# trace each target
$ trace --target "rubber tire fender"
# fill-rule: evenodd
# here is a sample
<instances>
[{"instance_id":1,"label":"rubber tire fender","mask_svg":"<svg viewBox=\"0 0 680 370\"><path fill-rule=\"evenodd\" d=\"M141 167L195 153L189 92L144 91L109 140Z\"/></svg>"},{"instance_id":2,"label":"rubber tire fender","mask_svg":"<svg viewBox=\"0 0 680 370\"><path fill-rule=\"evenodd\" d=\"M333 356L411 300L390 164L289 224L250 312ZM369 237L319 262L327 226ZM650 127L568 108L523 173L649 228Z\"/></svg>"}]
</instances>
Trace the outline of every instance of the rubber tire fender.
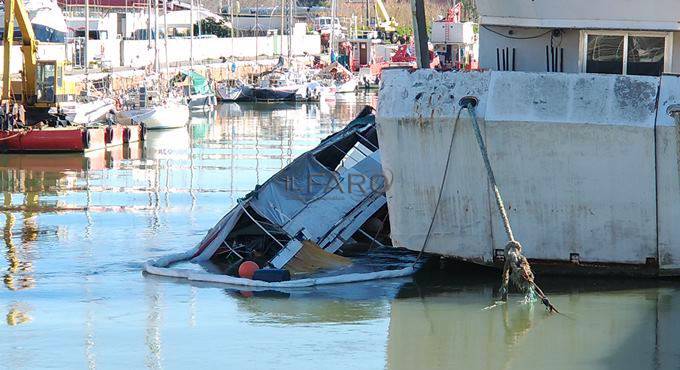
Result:
<instances>
[{"instance_id":1,"label":"rubber tire fender","mask_svg":"<svg viewBox=\"0 0 680 370\"><path fill-rule=\"evenodd\" d=\"M114 138L114 131L112 127L111 126L107 126L105 129L105 143L108 144L112 143Z\"/></svg>"},{"instance_id":2,"label":"rubber tire fender","mask_svg":"<svg viewBox=\"0 0 680 370\"><path fill-rule=\"evenodd\" d=\"M89 130L85 129L82 133L82 141L84 149L89 149L90 147L91 138Z\"/></svg>"}]
</instances>

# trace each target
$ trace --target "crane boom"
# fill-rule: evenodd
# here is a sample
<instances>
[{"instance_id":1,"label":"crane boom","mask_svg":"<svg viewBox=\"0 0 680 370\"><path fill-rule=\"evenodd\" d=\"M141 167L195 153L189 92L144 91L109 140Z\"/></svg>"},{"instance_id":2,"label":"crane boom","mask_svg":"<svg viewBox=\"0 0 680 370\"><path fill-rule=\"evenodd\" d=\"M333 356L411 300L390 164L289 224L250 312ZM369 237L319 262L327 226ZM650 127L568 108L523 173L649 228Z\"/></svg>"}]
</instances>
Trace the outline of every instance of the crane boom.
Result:
<instances>
[{"instance_id":1,"label":"crane boom","mask_svg":"<svg viewBox=\"0 0 680 370\"><path fill-rule=\"evenodd\" d=\"M376 6L383 19L384 22L389 22L391 18L390 17L384 4L382 0L376 0Z\"/></svg>"},{"instance_id":2,"label":"crane boom","mask_svg":"<svg viewBox=\"0 0 680 370\"><path fill-rule=\"evenodd\" d=\"M10 77L11 49L13 41L14 31L14 18L16 20L22 35L22 44L21 49L23 56L23 64L22 92L25 98L32 100L35 96L37 57L37 43L31 23L23 1L24 0L5 0L5 20L4 18L5 31L3 37L4 57L3 64L3 88L2 99L10 99L10 89L11 81Z\"/></svg>"}]
</instances>

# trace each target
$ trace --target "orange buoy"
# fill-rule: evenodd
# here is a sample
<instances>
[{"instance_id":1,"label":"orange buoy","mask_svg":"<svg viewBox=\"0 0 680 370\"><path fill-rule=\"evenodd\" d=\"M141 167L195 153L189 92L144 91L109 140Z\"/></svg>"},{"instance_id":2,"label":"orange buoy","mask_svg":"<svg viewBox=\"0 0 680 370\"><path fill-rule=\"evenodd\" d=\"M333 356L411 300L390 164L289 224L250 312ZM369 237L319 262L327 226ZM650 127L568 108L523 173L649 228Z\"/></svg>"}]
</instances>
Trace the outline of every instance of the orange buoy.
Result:
<instances>
[{"instance_id":1,"label":"orange buoy","mask_svg":"<svg viewBox=\"0 0 680 370\"><path fill-rule=\"evenodd\" d=\"M240 277L243 278L252 279L253 275L254 275L255 271L259 269L259 267L256 262L250 261L244 261L239 267L238 272Z\"/></svg>"}]
</instances>

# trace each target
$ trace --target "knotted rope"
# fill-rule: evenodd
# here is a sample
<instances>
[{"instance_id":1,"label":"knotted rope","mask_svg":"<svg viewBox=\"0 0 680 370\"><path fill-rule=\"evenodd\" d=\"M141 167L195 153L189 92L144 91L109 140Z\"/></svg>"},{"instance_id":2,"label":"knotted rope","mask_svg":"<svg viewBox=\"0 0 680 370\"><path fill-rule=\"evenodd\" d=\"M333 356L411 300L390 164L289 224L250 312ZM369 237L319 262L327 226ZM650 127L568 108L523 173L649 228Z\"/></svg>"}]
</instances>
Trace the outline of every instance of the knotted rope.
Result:
<instances>
[{"instance_id":1,"label":"knotted rope","mask_svg":"<svg viewBox=\"0 0 680 370\"><path fill-rule=\"evenodd\" d=\"M477 99L473 97L463 97L460 102L461 107L465 107L470 115L477 142L484 162L488 178L491 184L498 209L509 241L505 248L505 261L503 269L501 293L503 301L507 299L508 284L510 280L523 292L528 293L533 289L550 312L559 312L550 302L548 298L534 281L534 276L530 266L526 258L521 253L521 244L515 240L506 210L489 161L487 148L483 139L479 125L477 121L475 107L477 104Z\"/></svg>"}]
</instances>

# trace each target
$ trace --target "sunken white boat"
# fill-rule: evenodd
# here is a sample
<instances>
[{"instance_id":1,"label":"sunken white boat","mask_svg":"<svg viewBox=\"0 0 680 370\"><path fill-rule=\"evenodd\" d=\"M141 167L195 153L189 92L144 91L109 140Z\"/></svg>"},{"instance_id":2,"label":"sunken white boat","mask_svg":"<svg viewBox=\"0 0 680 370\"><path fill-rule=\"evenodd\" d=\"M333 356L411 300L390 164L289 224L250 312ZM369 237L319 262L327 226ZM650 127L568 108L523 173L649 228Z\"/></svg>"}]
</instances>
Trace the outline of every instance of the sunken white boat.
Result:
<instances>
[{"instance_id":1,"label":"sunken white boat","mask_svg":"<svg viewBox=\"0 0 680 370\"><path fill-rule=\"evenodd\" d=\"M383 244L387 237L383 232L387 216L385 191L386 181L381 168L374 115L364 114L350 123L347 127L323 140L317 147L303 154L264 183L238 201L237 205L212 228L200 243L187 252L160 258L145 264L145 271L154 274L203 281L252 286L279 287L297 287L407 276L414 272L413 253L397 258L379 271L369 268L370 263L359 266L345 263L345 255L385 248ZM240 266L247 261L256 262L260 271L287 271L284 275L292 275L292 279L285 277L280 280L258 279L258 272L250 279L240 278ZM171 265L184 261L200 263L208 272L175 268ZM306 269L320 260L330 260L335 267L331 270Z\"/></svg>"}]
</instances>

